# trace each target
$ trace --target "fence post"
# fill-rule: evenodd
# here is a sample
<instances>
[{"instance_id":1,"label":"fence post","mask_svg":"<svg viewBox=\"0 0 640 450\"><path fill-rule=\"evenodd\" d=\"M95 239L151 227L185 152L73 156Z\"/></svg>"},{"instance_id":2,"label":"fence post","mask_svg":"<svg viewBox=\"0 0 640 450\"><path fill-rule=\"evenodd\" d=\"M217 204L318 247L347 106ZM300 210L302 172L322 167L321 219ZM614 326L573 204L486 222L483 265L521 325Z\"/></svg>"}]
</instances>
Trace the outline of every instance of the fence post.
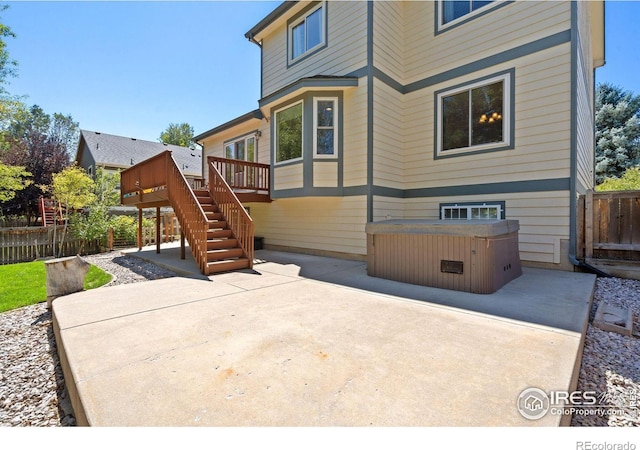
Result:
<instances>
[{"instance_id":1,"label":"fence post","mask_svg":"<svg viewBox=\"0 0 640 450\"><path fill-rule=\"evenodd\" d=\"M585 259L589 259L593 258L593 209L594 207L593 190L590 190L586 192L585 205Z\"/></svg>"},{"instance_id":2,"label":"fence post","mask_svg":"<svg viewBox=\"0 0 640 450\"><path fill-rule=\"evenodd\" d=\"M109 251L113 251L114 243L114 235L113 228L111 227L109 227L108 232L108 241Z\"/></svg>"}]
</instances>

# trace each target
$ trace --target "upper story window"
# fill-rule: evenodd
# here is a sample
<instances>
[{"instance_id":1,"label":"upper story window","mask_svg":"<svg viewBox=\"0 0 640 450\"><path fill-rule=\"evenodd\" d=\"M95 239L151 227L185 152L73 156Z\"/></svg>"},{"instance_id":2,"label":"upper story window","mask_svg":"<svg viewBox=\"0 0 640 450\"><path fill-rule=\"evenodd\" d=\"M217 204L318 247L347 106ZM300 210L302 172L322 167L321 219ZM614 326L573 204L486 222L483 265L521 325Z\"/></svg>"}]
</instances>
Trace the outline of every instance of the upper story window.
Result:
<instances>
[{"instance_id":1,"label":"upper story window","mask_svg":"<svg viewBox=\"0 0 640 450\"><path fill-rule=\"evenodd\" d=\"M322 3L309 11L289 24L289 40L290 62L293 62L306 55L322 47L325 43L325 8Z\"/></svg>"},{"instance_id":2,"label":"upper story window","mask_svg":"<svg viewBox=\"0 0 640 450\"><path fill-rule=\"evenodd\" d=\"M275 111L275 146L274 150L275 154L275 163L279 163L303 158L302 157L303 127L303 102L300 101L291 105Z\"/></svg>"},{"instance_id":3,"label":"upper story window","mask_svg":"<svg viewBox=\"0 0 640 450\"><path fill-rule=\"evenodd\" d=\"M319 97L314 97L314 118L313 122L314 128L314 157L337 157L338 141L338 136L337 127L338 121L337 112L338 99L334 97L329 98Z\"/></svg>"},{"instance_id":4,"label":"upper story window","mask_svg":"<svg viewBox=\"0 0 640 450\"><path fill-rule=\"evenodd\" d=\"M440 32L458 25L483 14L497 7L507 4L511 0L439 0L436 5L437 11L437 28L436 32Z\"/></svg>"},{"instance_id":5,"label":"upper story window","mask_svg":"<svg viewBox=\"0 0 640 450\"><path fill-rule=\"evenodd\" d=\"M440 157L471 152L512 148L511 125L513 105L511 99L511 71L500 75L463 85L436 93L436 157Z\"/></svg>"}]
</instances>

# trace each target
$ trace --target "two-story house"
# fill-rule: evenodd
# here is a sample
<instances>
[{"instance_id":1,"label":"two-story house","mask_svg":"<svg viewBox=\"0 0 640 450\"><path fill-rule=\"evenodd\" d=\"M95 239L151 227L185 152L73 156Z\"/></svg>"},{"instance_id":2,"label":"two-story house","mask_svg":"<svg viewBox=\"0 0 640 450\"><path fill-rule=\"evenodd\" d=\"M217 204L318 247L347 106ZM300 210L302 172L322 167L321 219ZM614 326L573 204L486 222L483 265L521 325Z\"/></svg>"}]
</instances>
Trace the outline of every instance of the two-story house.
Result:
<instances>
[{"instance_id":1,"label":"two-story house","mask_svg":"<svg viewBox=\"0 0 640 450\"><path fill-rule=\"evenodd\" d=\"M594 69L604 63L604 6L602 1L413 1L285 2L244 35L261 49L261 96L258 109L196 136L205 156L237 159L269 165L271 203L247 202L257 233L269 248L360 258L366 257L365 223L389 219L507 218L520 220L519 253L524 264L571 268L576 246L576 198L594 185Z\"/></svg>"},{"instance_id":2,"label":"two-story house","mask_svg":"<svg viewBox=\"0 0 640 450\"><path fill-rule=\"evenodd\" d=\"M218 173L250 214L240 229L262 237L267 248L362 259L367 258L366 224L391 219L515 219L519 221L519 251L522 264L571 269L576 261L576 198L594 186L594 69L604 64L604 1L460 1L438 0L434 1L285 1L244 35L261 52L261 94L257 109L194 137L203 148L203 177L209 181L209 192L194 192L188 202L202 201L209 194L218 204L230 204L229 196L223 198ZM210 219L202 230L187 237L204 273L213 272L214 225ZM142 207L175 201L160 188L145 200L132 194L122 201ZM250 267L253 248L245 236L240 244ZM140 184L147 177L141 167L127 182ZM168 178L144 181L149 186L175 183ZM232 217L223 218L226 226L241 216L236 205ZM212 215L216 209L207 202L200 210ZM191 216L203 215L195 204ZM156 168L175 164L155 161ZM207 235L209 243L196 244Z\"/></svg>"}]
</instances>

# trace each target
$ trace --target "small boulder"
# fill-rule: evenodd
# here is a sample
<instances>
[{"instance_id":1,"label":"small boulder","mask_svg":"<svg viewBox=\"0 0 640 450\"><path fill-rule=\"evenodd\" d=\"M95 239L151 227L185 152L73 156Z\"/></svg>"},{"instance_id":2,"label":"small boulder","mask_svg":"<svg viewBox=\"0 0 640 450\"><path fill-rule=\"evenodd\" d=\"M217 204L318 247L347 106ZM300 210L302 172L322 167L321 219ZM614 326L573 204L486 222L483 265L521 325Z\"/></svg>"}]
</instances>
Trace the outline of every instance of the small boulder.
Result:
<instances>
[{"instance_id":1,"label":"small boulder","mask_svg":"<svg viewBox=\"0 0 640 450\"><path fill-rule=\"evenodd\" d=\"M78 256L71 257L59 258L45 261L46 277L47 303L47 307L51 309L52 301L57 297L84 290L84 281L87 273L91 265Z\"/></svg>"}]
</instances>

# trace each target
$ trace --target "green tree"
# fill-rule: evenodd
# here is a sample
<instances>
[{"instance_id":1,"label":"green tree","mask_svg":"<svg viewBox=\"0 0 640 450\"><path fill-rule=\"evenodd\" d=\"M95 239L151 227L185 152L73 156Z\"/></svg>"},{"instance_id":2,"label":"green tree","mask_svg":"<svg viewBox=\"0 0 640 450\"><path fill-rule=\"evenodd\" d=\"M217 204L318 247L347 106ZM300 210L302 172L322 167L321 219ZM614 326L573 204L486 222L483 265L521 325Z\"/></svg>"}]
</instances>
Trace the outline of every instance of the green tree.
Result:
<instances>
[{"instance_id":1,"label":"green tree","mask_svg":"<svg viewBox=\"0 0 640 450\"><path fill-rule=\"evenodd\" d=\"M0 18L0 90L5 93L4 85L8 82L8 78L16 75L17 71L17 63L15 60L11 59L7 49L6 38L15 38L16 36L12 31L10 27L4 24ZM10 6L6 5L0 5L0 12L4 11Z\"/></svg>"},{"instance_id":2,"label":"green tree","mask_svg":"<svg viewBox=\"0 0 640 450\"><path fill-rule=\"evenodd\" d=\"M65 225L61 242L64 242L67 232L70 214L70 210L83 208L95 202L97 196L94 194L95 184L92 178L81 168L75 165L66 168L60 172L53 175L53 179L51 189L54 199L60 204L64 206L65 216Z\"/></svg>"},{"instance_id":3,"label":"green tree","mask_svg":"<svg viewBox=\"0 0 640 450\"><path fill-rule=\"evenodd\" d=\"M634 190L640 190L640 166L627 169L620 178L613 178L609 177L605 178L604 182L596 187L596 191L611 191Z\"/></svg>"},{"instance_id":4,"label":"green tree","mask_svg":"<svg viewBox=\"0 0 640 450\"><path fill-rule=\"evenodd\" d=\"M17 191L21 191L31 184L31 180L25 179L32 174L25 170L25 168L20 166L12 166L6 165L0 162L0 203L6 202L14 198Z\"/></svg>"},{"instance_id":5,"label":"green tree","mask_svg":"<svg viewBox=\"0 0 640 450\"><path fill-rule=\"evenodd\" d=\"M193 142L194 130L192 126L187 123L179 123L181 124L170 123L168 127L160 134L159 141L164 143L176 145L184 147L195 148L196 144Z\"/></svg>"},{"instance_id":6,"label":"green tree","mask_svg":"<svg viewBox=\"0 0 640 450\"><path fill-rule=\"evenodd\" d=\"M24 166L26 170L32 174L33 184L18 193L8 206L19 213L26 215L30 223L31 217L38 216L38 198L45 193L43 186L50 186L52 182L52 175L61 171L70 164L71 156L76 147L79 134L79 125L70 117L57 113L49 116L40 106L35 105L27 109L15 106L17 114L10 117L4 122L0 124L0 141L1 145L0 160L6 164L18 166Z\"/></svg>"},{"instance_id":7,"label":"green tree","mask_svg":"<svg viewBox=\"0 0 640 450\"><path fill-rule=\"evenodd\" d=\"M604 83L598 85L596 93L596 155L595 159L596 183L602 183L606 177L619 178L628 168L640 165L640 97L611 84Z\"/></svg>"}]
</instances>

